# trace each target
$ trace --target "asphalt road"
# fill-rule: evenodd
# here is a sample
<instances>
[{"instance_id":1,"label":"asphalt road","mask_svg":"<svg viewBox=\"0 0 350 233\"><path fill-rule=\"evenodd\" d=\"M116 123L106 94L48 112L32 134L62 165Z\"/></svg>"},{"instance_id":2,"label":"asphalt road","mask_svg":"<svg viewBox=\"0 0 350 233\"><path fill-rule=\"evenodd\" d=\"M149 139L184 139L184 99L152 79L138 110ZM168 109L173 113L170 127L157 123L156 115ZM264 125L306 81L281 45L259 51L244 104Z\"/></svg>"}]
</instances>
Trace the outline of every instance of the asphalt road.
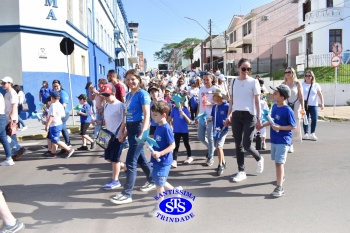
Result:
<instances>
[{"instance_id":1,"label":"asphalt road","mask_svg":"<svg viewBox=\"0 0 350 233\"><path fill-rule=\"evenodd\" d=\"M117 191L105 191L100 188L110 177L110 165L101 158L102 153L100 149L83 153L77 153L68 159L43 159L42 154L45 150L41 146L45 144L44 140L22 142L31 151L12 167L0 167L0 180L1 188L6 194L9 205L15 216L26 224L26 232L46 233L63 232L82 232L86 233L107 232L267 232L350 232L350 188L349 184L350 176L349 150L350 122L319 122L317 130L318 142L307 141L295 146L295 153L289 154L286 166L285 196L277 199L269 197L275 186L275 167L269 156L269 150L264 151L265 163L264 174L255 175L256 162L250 155L246 159L246 171L249 178L241 183L231 183L231 176L237 172L237 167L233 149L234 145L231 137L227 140L225 151L228 168L221 177L217 177L214 170L217 166L217 160L213 167L203 167L205 152L202 144L196 140L196 134L192 129L191 136L191 146L195 161L190 165L184 165L180 162L186 159L183 145L180 149L178 168L171 170L169 182L176 186L180 185L196 196L192 211L195 217L187 222L179 223L168 223L155 218L147 218L143 215L153 208L155 192L145 193L139 191L139 187L144 184L145 180L141 170L138 175L132 203L118 206L108 201ZM73 142L76 148L80 146L80 139L75 133ZM125 178L125 174L121 173L121 181L123 185Z\"/></svg>"}]
</instances>

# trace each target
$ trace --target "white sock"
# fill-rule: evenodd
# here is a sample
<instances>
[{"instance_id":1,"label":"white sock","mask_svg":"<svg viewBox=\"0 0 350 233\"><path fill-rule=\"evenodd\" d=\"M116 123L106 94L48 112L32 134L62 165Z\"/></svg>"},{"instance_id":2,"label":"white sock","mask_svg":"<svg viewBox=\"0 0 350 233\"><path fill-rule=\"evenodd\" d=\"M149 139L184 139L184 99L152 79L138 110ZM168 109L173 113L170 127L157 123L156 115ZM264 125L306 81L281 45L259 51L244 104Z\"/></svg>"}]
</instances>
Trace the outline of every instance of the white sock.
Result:
<instances>
[{"instance_id":1,"label":"white sock","mask_svg":"<svg viewBox=\"0 0 350 233\"><path fill-rule=\"evenodd\" d=\"M15 226L16 222L16 219L13 221L4 222L6 226L12 227Z\"/></svg>"}]
</instances>

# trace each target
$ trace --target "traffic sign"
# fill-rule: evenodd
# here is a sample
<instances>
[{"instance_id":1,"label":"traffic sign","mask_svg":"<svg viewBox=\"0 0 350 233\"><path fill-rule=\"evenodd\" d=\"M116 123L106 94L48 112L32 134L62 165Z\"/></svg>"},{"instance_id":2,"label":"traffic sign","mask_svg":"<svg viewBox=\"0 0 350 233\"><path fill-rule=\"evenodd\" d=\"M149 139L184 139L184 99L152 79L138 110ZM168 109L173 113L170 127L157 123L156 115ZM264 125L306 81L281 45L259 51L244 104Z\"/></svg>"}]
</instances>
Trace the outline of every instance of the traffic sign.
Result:
<instances>
[{"instance_id":1,"label":"traffic sign","mask_svg":"<svg viewBox=\"0 0 350 233\"><path fill-rule=\"evenodd\" d=\"M63 38L61 42L60 43L60 51L65 55L70 55L74 50L74 42L69 38L65 38L67 37Z\"/></svg>"},{"instance_id":2,"label":"traffic sign","mask_svg":"<svg viewBox=\"0 0 350 233\"><path fill-rule=\"evenodd\" d=\"M340 66L341 62L341 58L338 56L336 55L332 57L331 60L331 66L335 68L339 66Z\"/></svg>"},{"instance_id":3,"label":"traffic sign","mask_svg":"<svg viewBox=\"0 0 350 233\"><path fill-rule=\"evenodd\" d=\"M343 48L341 43L337 42L335 42L332 46L332 52L336 55L338 55L342 53Z\"/></svg>"}]
</instances>

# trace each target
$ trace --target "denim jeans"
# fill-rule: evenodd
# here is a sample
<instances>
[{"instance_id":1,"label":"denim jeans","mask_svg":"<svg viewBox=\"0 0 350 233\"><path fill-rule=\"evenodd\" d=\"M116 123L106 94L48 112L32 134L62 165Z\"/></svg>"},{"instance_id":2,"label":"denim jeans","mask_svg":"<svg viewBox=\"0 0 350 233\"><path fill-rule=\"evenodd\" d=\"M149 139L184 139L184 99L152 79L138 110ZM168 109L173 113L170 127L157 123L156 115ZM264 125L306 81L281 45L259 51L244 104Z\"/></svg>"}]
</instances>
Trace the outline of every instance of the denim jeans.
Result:
<instances>
[{"instance_id":1,"label":"denim jeans","mask_svg":"<svg viewBox=\"0 0 350 233\"><path fill-rule=\"evenodd\" d=\"M244 158L244 150L250 152L254 158L258 161L262 158L259 153L252 144L254 133L255 128L257 119L256 119L255 115L250 114L250 112L246 111L234 111L232 114L232 125L231 123L233 135L235 139L236 155L237 162L239 171L245 171Z\"/></svg>"},{"instance_id":2,"label":"denim jeans","mask_svg":"<svg viewBox=\"0 0 350 233\"><path fill-rule=\"evenodd\" d=\"M24 127L26 126L24 122L20 117L19 115L18 118L18 128L20 128L21 124L23 128Z\"/></svg>"},{"instance_id":3,"label":"denim jeans","mask_svg":"<svg viewBox=\"0 0 350 233\"><path fill-rule=\"evenodd\" d=\"M133 188L135 184L137 173L137 163L146 175L148 182L153 183L151 169L150 165L145 156L143 148L144 144L140 144L135 140L135 136L137 137L141 134L142 120L137 122L132 122L126 124L128 134L129 144L129 148L126 157L126 164L127 168L126 177L126 182L124 186L124 191L123 189L122 194L126 196L131 198L132 194Z\"/></svg>"},{"instance_id":4,"label":"denim jeans","mask_svg":"<svg viewBox=\"0 0 350 233\"><path fill-rule=\"evenodd\" d=\"M69 145L70 143L70 139L68 131L66 125L66 123L69 117L69 112L64 113L66 114L64 118L62 118L62 131L61 131L64 138L66 144Z\"/></svg>"},{"instance_id":5,"label":"denim jeans","mask_svg":"<svg viewBox=\"0 0 350 233\"><path fill-rule=\"evenodd\" d=\"M7 139L6 131L6 127L8 123L8 122L7 118L5 114L0 114L0 141L3 146L5 153L7 161L11 159L11 148L9 143Z\"/></svg>"},{"instance_id":6,"label":"denim jeans","mask_svg":"<svg viewBox=\"0 0 350 233\"><path fill-rule=\"evenodd\" d=\"M311 133L315 133L316 125L317 125L318 115L318 106L308 106L308 110L306 112L306 116L310 119L311 116ZM305 134L308 133L308 125L303 124L304 132ZM310 120L309 119L309 124L310 124Z\"/></svg>"},{"instance_id":7,"label":"denim jeans","mask_svg":"<svg viewBox=\"0 0 350 233\"><path fill-rule=\"evenodd\" d=\"M214 152L214 147L213 132L212 128L213 126L213 122L208 122L207 125L202 125L200 122L198 125L198 140L199 140L207 147L208 151L208 158L211 159L213 158Z\"/></svg>"},{"instance_id":8,"label":"denim jeans","mask_svg":"<svg viewBox=\"0 0 350 233\"><path fill-rule=\"evenodd\" d=\"M98 112L96 115L96 120L100 122L101 122L101 123L101 124L100 124L96 125L95 126L94 132L93 135L94 138L97 138L98 133L102 126L103 125L101 125L102 123L102 117L99 113L101 110L98 110Z\"/></svg>"}]
</instances>

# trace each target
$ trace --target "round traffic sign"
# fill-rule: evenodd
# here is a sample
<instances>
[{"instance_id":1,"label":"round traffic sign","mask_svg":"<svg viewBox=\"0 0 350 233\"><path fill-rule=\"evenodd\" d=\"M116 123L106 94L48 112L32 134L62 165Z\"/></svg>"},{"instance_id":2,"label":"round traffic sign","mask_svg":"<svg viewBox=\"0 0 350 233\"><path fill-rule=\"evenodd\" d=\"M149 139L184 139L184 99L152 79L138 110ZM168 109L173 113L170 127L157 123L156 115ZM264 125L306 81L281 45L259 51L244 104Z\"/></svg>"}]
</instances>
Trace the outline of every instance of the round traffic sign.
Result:
<instances>
[{"instance_id":1,"label":"round traffic sign","mask_svg":"<svg viewBox=\"0 0 350 233\"><path fill-rule=\"evenodd\" d=\"M332 57L331 60L331 66L335 68L339 66L340 66L342 60L341 59L339 56L336 55Z\"/></svg>"},{"instance_id":2,"label":"round traffic sign","mask_svg":"<svg viewBox=\"0 0 350 233\"><path fill-rule=\"evenodd\" d=\"M342 44L339 42L335 42L332 46L332 52L336 55L342 54L341 53L343 49Z\"/></svg>"}]
</instances>

